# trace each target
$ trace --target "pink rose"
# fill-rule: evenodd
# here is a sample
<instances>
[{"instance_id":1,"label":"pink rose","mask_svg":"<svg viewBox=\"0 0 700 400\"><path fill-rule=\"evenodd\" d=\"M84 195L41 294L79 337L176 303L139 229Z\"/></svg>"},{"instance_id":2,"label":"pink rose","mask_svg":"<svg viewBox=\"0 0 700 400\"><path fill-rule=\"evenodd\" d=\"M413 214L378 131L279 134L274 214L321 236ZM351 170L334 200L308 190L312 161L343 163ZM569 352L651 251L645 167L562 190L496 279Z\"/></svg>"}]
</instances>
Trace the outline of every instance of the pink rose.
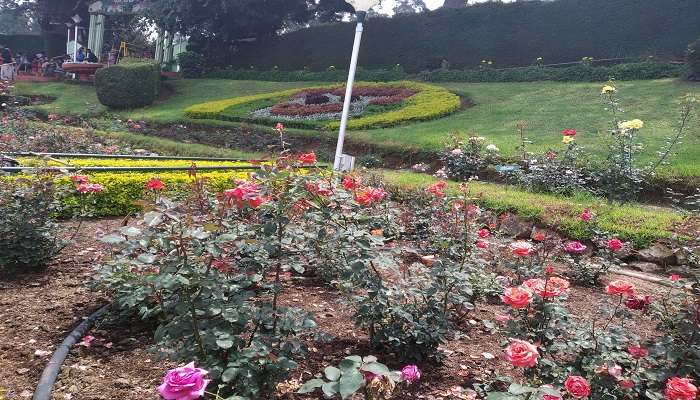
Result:
<instances>
[{"instance_id":1,"label":"pink rose","mask_svg":"<svg viewBox=\"0 0 700 400\"><path fill-rule=\"evenodd\" d=\"M609 240L608 240L607 244L608 248L609 249L613 251L618 251L622 249L624 245L623 242L618 239L614 238Z\"/></svg>"},{"instance_id":2,"label":"pink rose","mask_svg":"<svg viewBox=\"0 0 700 400\"><path fill-rule=\"evenodd\" d=\"M565 129L562 131L562 135L565 136L575 136L577 135L577 131L574 129L572 129L568 128L570 129Z\"/></svg>"},{"instance_id":3,"label":"pink rose","mask_svg":"<svg viewBox=\"0 0 700 400\"><path fill-rule=\"evenodd\" d=\"M476 243L476 247L480 249L486 249L489 247L488 242L481 240L477 240Z\"/></svg>"},{"instance_id":4,"label":"pink rose","mask_svg":"<svg viewBox=\"0 0 700 400\"><path fill-rule=\"evenodd\" d=\"M500 323L504 323L508 322L511 319L510 316L502 314L496 314L495 316L495 320Z\"/></svg>"},{"instance_id":5,"label":"pink rose","mask_svg":"<svg viewBox=\"0 0 700 400\"><path fill-rule=\"evenodd\" d=\"M402 380L408 382L413 382L419 380L421 376L421 372L416 365L407 365L402 368L401 373Z\"/></svg>"},{"instance_id":6,"label":"pink rose","mask_svg":"<svg viewBox=\"0 0 700 400\"><path fill-rule=\"evenodd\" d=\"M670 276L670 280L674 282L676 282L680 280L680 276L677 274L673 274Z\"/></svg>"},{"instance_id":7,"label":"pink rose","mask_svg":"<svg viewBox=\"0 0 700 400\"><path fill-rule=\"evenodd\" d=\"M577 399L588 397L590 395L591 391L590 385L586 379L580 376L570 376L565 380L564 385L568 393L573 397Z\"/></svg>"},{"instance_id":8,"label":"pink rose","mask_svg":"<svg viewBox=\"0 0 700 400\"><path fill-rule=\"evenodd\" d=\"M357 178L351 176L346 175L342 180L342 186L347 190L353 190L358 187L359 181Z\"/></svg>"},{"instance_id":9,"label":"pink rose","mask_svg":"<svg viewBox=\"0 0 700 400\"><path fill-rule=\"evenodd\" d=\"M579 219L584 222L590 222L592 218L592 216L589 209L584 209L584 211L580 214Z\"/></svg>"},{"instance_id":10,"label":"pink rose","mask_svg":"<svg viewBox=\"0 0 700 400\"><path fill-rule=\"evenodd\" d=\"M204 378L208 372L200 368L195 368L194 361L184 366L169 371L163 379L163 383L158 388L160 395L166 400L194 400L203 396L206 388L210 381Z\"/></svg>"},{"instance_id":11,"label":"pink rose","mask_svg":"<svg viewBox=\"0 0 700 400\"><path fill-rule=\"evenodd\" d=\"M523 284L541 297L545 298L556 297L561 295L569 289L570 283L564 279L556 277L551 277L547 279L536 278L527 280Z\"/></svg>"},{"instance_id":12,"label":"pink rose","mask_svg":"<svg viewBox=\"0 0 700 400\"><path fill-rule=\"evenodd\" d=\"M490 230L483 228L478 231L478 234L479 238L484 239L489 237L490 235Z\"/></svg>"},{"instance_id":13,"label":"pink rose","mask_svg":"<svg viewBox=\"0 0 700 400\"><path fill-rule=\"evenodd\" d=\"M445 196L444 190L447 186L447 183L443 181L440 181L426 188L426 192L431 194L435 196L436 197L440 198Z\"/></svg>"},{"instance_id":14,"label":"pink rose","mask_svg":"<svg viewBox=\"0 0 700 400\"><path fill-rule=\"evenodd\" d=\"M535 366L538 362L539 354L536 346L526 341L513 339L506 349L506 358L513 366L527 368Z\"/></svg>"},{"instance_id":15,"label":"pink rose","mask_svg":"<svg viewBox=\"0 0 700 400\"><path fill-rule=\"evenodd\" d=\"M622 367L619 365L616 364L608 368L608 374L614 377L619 377L622 373Z\"/></svg>"},{"instance_id":16,"label":"pink rose","mask_svg":"<svg viewBox=\"0 0 700 400\"><path fill-rule=\"evenodd\" d=\"M628 346L628 351L632 358L637 359L643 358L647 356L649 351L645 348L637 346L631 345Z\"/></svg>"},{"instance_id":17,"label":"pink rose","mask_svg":"<svg viewBox=\"0 0 700 400\"><path fill-rule=\"evenodd\" d=\"M386 194L384 190L380 188L366 187L362 187L357 190L355 194L355 199L359 204L364 206L368 206L376 202L381 202L385 198Z\"/></svg>"},{"instance_id":18,"label":"pink rose","mask_svg":"<svg viewBox=\"0 0 700 400\"><path fill-rule=\"evenodd\" d=\"M666 400L695 400L697 396L697 387L691 383L691 380L687 378L673 377L668 380L666 384L666 391L665 389Z\"/></svg>"},{"instance_id":19,"label":"pink rose","mask_svg":"<svg viewBox=\"0 0 700 400\"><path fill-rule=\"evenodd\" d=\"M99 193L103 191L103 187L99 184L85 183L80 183L76 188L79 193L86 194Z\"/></svg>"},{"instance_id":20,"label":"pink rose","mask_svg":"<svg viewBox=\"0 0 700 400\"><path fill-rule=\"evenodd\" d=\"M504 303L518 309L527 307L533 300L533 296L531 292L522 288L518 287L511 287L505 289L503 294L501 298Z\"/></svg>"},{"instance_id":21,"label":"pink rose","mask_svg":"<svg viewBox=\"0 0 700 400\"><path fill-rule=\"evenodd\" d=\"M634 295L635 289L634 285L626 281L622 280L616 280L611 282L606 286L605 291L607 294L614 295L619 295L617 294L623 295L630 296Z\"/></svg>"},{"instance_id":22,"label":"pink rose","mask_svg":"<svg viewBox=\"0 0 700 400\"><path fill-rule=\"evenodd\" d=\"M511 251L514 256L519 258L528 256L534 252L532 244L526 241L518 241L511 244L510 247Z\"/></svg>"},{"instance_id":23,"label":"pink rose","mask_svg":"<svg viewBox=\"0 0 700 400\"><path fill-rule=\"evenodd\" d=\"M587 246L583 245L581 242L577 241L572 241L574 242L569 242L565 247L565 251L571 254L579 255L583 253L587 248Z\"/></svg>"}]
</instances>

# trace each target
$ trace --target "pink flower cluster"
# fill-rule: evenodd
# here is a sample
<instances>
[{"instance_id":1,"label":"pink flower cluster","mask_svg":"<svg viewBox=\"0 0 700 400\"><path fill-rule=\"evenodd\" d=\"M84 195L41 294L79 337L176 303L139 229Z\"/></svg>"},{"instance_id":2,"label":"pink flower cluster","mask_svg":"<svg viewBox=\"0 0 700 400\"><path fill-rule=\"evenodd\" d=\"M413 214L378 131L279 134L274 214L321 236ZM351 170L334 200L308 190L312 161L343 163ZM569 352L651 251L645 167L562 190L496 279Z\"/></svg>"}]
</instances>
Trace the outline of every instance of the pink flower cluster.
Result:
<instances>
[{"instance_id":1,"label":"pink flower cluster","mask_svg":"<svg viewBox=\"0 0 700 400\"><path fill-rule=\"evenodd\" d=\"M90 183L88 176L82 175L71 175L70 178L72 182L76 185L76 189L79 193L84 194L93 194L102 192L104 189L102 185L94 183Z\"/></svg>"},{"instance_id":2,"label":"pink flower cluster","mask_svg":"<svg viewBox=\"0 0 700 400\"><path fill-rule=\"evenodd\" d=\"M244 208L246 205L252 208L256 208L263 204L265 200L260 193L260 189L257 184L253 182L243 181L238 180L236 188L224 191L224 196L229 204L233 204L235 203L238 208Z\"/></svg>"}]
</instances>

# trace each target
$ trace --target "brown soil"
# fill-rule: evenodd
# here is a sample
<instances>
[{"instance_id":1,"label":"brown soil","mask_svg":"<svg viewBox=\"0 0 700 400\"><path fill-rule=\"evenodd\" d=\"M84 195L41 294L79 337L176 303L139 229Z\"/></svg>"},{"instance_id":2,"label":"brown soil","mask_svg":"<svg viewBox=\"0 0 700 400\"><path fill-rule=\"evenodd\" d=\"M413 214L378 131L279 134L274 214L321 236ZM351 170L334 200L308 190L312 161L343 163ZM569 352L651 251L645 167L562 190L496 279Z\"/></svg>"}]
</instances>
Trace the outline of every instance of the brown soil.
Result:
<instances>
[{"instance_id":1,"label":"brown soil","mask_svg":"<svg viewBox=\"0 0 700 400\"><path fill-rule=\"evenodd\" d=\"M86 286L92 275L91 265L104 248L96 238L119 225L120 220L99 220L83 225L79 243L69 248L43 273L0 282L0 370L4 372L4 379L0 384L7 399L30 398L50 355L36 355L37 351L51 352L83 318L109 301L101 294L90 291ZM75 346L64 364L53 393L53 399L98 400L118 399L129 400L159 399L155 389L166 370L173 367L173 363L154 360L148 351L152 344L152 329L131 321L106 321L99 324L89 332L97 338L90 347ZM482 320L492 320L495 313L503 313L506 309L501 305L481 304L460 323L463 328L440 349L447 355L440 366L423 366L424 378L399 399L471 399L470 388L473 383L493 374L517 376L517 372L503 359L500 343L504 338L498 334L493 334L483 327ZM285 399L320 398L316 396L302 397L292 394L299 386L330 363L336 363L349 354L374 354L394 368L400 368L394 356L369 347L366 334L354 326L352 306L343 301L340 294L314 278L294 277L285 282L287 288L281 300L283 304L304 308L315 315L320 330L331 335L335 339L326 343L305 339L311 350L307 359L301 360L300 367L288 380L279 385L279 396ZM599 288L572 288L567 304L577 320L588 321L598 317L597 306L608 297ZM642 339L658 335L648 317L638 315L629 325ZM666 289L652 283L629 277L622 277L636 285L640 293L654 295Z\"/></svg>"}]
</instances>

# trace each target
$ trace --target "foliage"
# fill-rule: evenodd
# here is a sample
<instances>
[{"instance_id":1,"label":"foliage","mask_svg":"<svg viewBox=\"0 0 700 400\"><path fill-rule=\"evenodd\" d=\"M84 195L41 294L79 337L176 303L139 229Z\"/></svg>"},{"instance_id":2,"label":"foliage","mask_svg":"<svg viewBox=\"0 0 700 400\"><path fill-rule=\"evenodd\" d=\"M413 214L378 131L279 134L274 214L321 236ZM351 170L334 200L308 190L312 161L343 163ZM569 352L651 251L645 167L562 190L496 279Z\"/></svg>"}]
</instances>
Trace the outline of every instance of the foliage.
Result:
<instances>
[{"instance_id":1,"label":"foliage","mask_svg":"<svg viewBox=\"0 0 700 400\"><path fill-rule=\"evenodd\" d=\"M646 57L653 48L659 57L681 57L687 44L698 37L697 21L693 16L700 14L700 4L683 0L639 3L633 0L608 1L602 0L563 0L561 1L487 2L457 10L447 9L427 13L368 20L365 33L374 39L363 43L361 63L367 69L391 68L398 62L409 72L440 68L444 59L455 69L474 68L483 60L495 60L497 67L525 66L538 56L550 63L563 63L593 55L598 59L621 57ZM269 69L276 65L283 70L301 70L306 67L314 71L324 70L330 65L345 66L353 35L354 23L317 26L249 44L218 65L245 69L252 65L261 69ZM576 30L570 29L569 17L576 15Z\"/></svg>"},{"instance_id":2,"label":"foliage","mask_svg":"<svg viewBox=\"0 0 700 400\"><path fill-rule=\"evenodd\" d=\"M152 104L157 97L160 87L160 67L155 63L147 61L129 60L123 60L119 64L98 70L95 75L95 85L99 101L104 105L116 109L141 107Z\"/></svg>"},{"instance_id":3,"label":"foliage","mask_svg":"<svg viewBox=\"0 0 700 400\"><path fill-rule=\"evenodd\" d=\"M618 80L634 80L657 79L682 76L684 72L683 66L648 59L643 61L618 64L611 66L603 66L542 67L536 66L505 69L481 68L453 69L427 69L417 73L407 74L400 65L390 69L358 69L356 78L363 81L382 82L404 80L415 80L427 82L524 82L547 81L576 82L603 82L612 78ZM206 78L245 80L256 80L290 82L304 81L315 82L343 82L347 77L347 71L340 69L315 71L307 70L285 71L277 69L263 71L252 68L224 69L215 70L207 74Z\"/></svg>"},{"instance_id":4,"label":"foliage","mask_svg":"<svg viewBox=\"0 0 700 400\"><path fill-rule=\"evenodd\" d=\"M557 390L561 388L574 398L639 398L662 399L665 390L668 397L667 382L673 378L693 376L698 366L694 354L698 345L692 330L699 328L697 294L676 282L675 288L658 299L638 293L633 284L622 280L609 282L605 289L608 299L603 301L592 321L571 318L566 306L568 283L548 272L545 276L520 282L520 289L530 294L517 304L511 303L508 290L504 291L504 302L512 304L502 332L509 338L505 359L516 367L522 368L525 379L524 390L519 384L511 385L510 393L498 392L493 384L481 385L482 393L490 392L488 399L520 399L522 395L535 390ZM661 331L672 331L678 334L642 339L629 331L629 322L637 313L644 314L659 322ZM560 399L561 394L547 393ZM495 376L492 383L503 380Z\"/></svg>"},{"instance_id":5,"label":"foliage","mask_svg":"<svg viewBox=\"0 0 700 400\"><path fill-rule=\"evenodd\" d=\"M59 237L59 227L55 221L56 215L59 211L60 207L56 197L61 188L55 182L53 177L47 174L41 174L32 179L0 180L0 246L3 250L0 254L0 271L5 270L21 273L43 269L51 259L57 255L61 248L62 243Z\"/></svg>"},{"instance_id":6,"label":"foliage","mask_svg":"<svg viewBox=\"0 0 700 400\"><path fill-rule=\"evenodd\" d=\"M498 149L495 145L484 146L486 138L472 135L465 139L458 133L453 134L449 143L446 143L445 148L440 157L444 171L450 178L461 181L466 181L475 177L491 162L497 157Z\"/></svg>"},{"instance_id":7,"label":"foliage","mask_svg":"<svg viewBox=\"0 0 700 400\"><path fill-rule=\"evenodd\" d=\"M576 131L568 129L564 132L573 132L573 136L563 135L564 140L571 140L565 147L563 151L549 150L545 154L526 157L527 168L517 176L520 184L526 189L537 192L547 192L559 194L570 194L584 191L590 188L591 179L588 172L582 169L583 159L583 151L575 140Z\"/></svg>"},{"instance_id":8,"label":"foliage","mask_svg":"<svg viewBox=\"0 0 700 400\"><path fill-rule=\"evenodd\" d=\"M700 38L693 43L689 45L687 59L688 57L688 63L690 70L690 79L700 80Z\"/></svg>"},{"instance_id":9,"label":"foliage","mask_svg":"<svg viewBox=\"0 0 700 400\"><path fill-rule=\"evenodd\" d=\"M348 123L348 129L367 129L398 125L403 123L434 119L450 114L459 109L460 105L460 98L443 88L414 82L397 82L388 84L366 83L358 83L359 86L397 88L411 89L418 92L406 100L397 108L384 112L353 118ZM252 118L226 112L235 106L266 100L275 101L297 94L298 90L289 90L280 92L235 98L205 103L192 106L185 110L185 115L191 118L202 119L220 119L238 121L248 121ZM331 121L322 126L333 131L339 127L339 121ZM306 91L325 88L335 88L335 86L303 88ZM265 120L255 120L252 122L267 123L272 121ZM295 123L291 121L287 125Z\"/></svg>"},{"instance_id":10,"label":"foliage","mask_svg":"<svg viewBox=\"0 0 700 400\"><path fill-rule=\"evenodd\" d=\"M612 113L612 124L609 130L610 140L608 147L608 154L602 166L594 167L595 186L593 190L599 190L608 198L614 200L627 201L635 199L643 187L656 172L658 167L667 163L668 158L674 155L675 150L683 138L687 126L694 116L698 101L694 96L689 95L682 99L679 120L676 131L673 135L667 138L664 145L658 150L656 160L646 166L639 166L636 159L642 147L638 138L644 126L644 122L638 119L622 121L617 90L612 84L604 86L601 93L607 108Z\"/></svg>"},{"instance_id":11,"label":"foliage","mask_svg":"<svg viewBox=\"0 0 700 400\"><path fill-rule=\"evenodd\" d=\"M399 371L390 371L387 366L378 362L376 357L372 356L361 357L357 356L349 356L342 360L337 367L329 366L324 369L324 376L326 380L318 378L307 381L297 392L301 394L311 393L320 387L327 398L334 398L338 395L343 399L351 398L356 393L363 393L366 399L375 400L390 399L395 394L397 387L402 381L410 383L420 378L420 371L414 366L405 366L406 374Z\"/></svg>"},{"instance_id":12,"label":"foliage","mask_svg":"<svg viewBox=\"0 0 700 400\"><path fill-rule=\"evenodd\" d=\"M177 55L178 63L181 69L181 73L184 78L199 78L203 76L205 72L205 59L202 54L192 51L187 51Z\"/></svg>"}]
</instances>

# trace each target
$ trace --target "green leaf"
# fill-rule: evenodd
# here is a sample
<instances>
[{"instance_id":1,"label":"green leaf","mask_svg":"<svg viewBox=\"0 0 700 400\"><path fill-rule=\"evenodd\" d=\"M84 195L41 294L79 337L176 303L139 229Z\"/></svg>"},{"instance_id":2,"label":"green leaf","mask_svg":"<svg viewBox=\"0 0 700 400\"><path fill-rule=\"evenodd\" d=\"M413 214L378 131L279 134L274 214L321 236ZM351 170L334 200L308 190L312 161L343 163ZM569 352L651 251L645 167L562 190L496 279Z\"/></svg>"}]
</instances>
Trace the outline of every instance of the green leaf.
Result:
<instances>
[{"instance_id":1,"label":"green leaf","mask_svg":"<svg viewBox=\"0 0 700 400\"><path fill-rule=\"evenodd\" d=\"M239 369L237 368L227 368L222 374L221 378L223 382L228 382L230 381L237 376Z\"/></svg>"},{"instance_id":2,"label":"green leaf","mask_svg":"<svg viewBox=\"0 0 700 400\"><path fill-rule=\"evenodd\" d=\"M217 339L216 342L217 346L218 346L223 349L228 349L232 347L233 347L234 343L233 340L229 339Z\"/></svg>"},{"instance_id":3,"label":"green leaf","mask_svg":"<svg viewBox=\"0 0 700 400\"><path fill-rule=\"evenodd\" d=\"M522 394L535 392L537 389L532 388L520 385L521 384L516 383L512 383L509 387L508 389L509 393L517 395L521 395Z\"/></svg>"},{"instance_id":4,"label":"green leaf","mask_svg":"<svg viewBox=\"0 0 700 400\"><path fill-rule=\"evenodd\" d=\"M296 392L301 394L313 392L314 390L323 386L324 382L322 379L313 379L304 383L301 387L301 388Z\"/></svg>"},{"instance_id":5,"label":"green leaf","mask_svg":"<svg viewBox=\"0 0 700 400\"><path fill-rule=\"evenodd\" d=\"M334 396L338 391L338 386L339 386L338 382L326 382L321 386L322 390L326 396L330 398Z\"/></svg>"},{"instance_id":6,"label":"green leaf","mask_svg":"<svg viewBox=\"0 0 700 400\"><path fill-rule=\"evenodd\" d=\"M122 235L114 234L104 235L100 240L102 242L108 244L116 244L121 243L126 241L126 240Z\"/></svg>"},{"instance_id":7,"label":"green leaf","mask_svg":"<svg viewBox=\"0 0 700 400\"><path fill-rule=\"evenodd\" d=\"M336 381L340 378L341 374L341 372L338 368L331 366L329 366L324 369L324 373L327 379L331 381Z\"/></svg>"},{"instance_id":8,"label":"green leaf","mask_svg":"<svg viewBox=\"0 0 700 400\"><path fill-rule=\"evenodd\" d=\"M342 399L346 399L352 395L363 386L365 381L363 376L360 372L356 372L341 376L339 383L339 391Z\"/></svg>"},{"instance_id":9,"label":"green leaf","mask_svg":"<svg viewBox=\"0 0 700 400\"><path fill-rule=\"evenodd\" d=\"M386 366L380 363L376 362L372 362L360 368L364 371L370 372L377 375L389 375L390 371Z\"/></svg>"}]
</instances>

